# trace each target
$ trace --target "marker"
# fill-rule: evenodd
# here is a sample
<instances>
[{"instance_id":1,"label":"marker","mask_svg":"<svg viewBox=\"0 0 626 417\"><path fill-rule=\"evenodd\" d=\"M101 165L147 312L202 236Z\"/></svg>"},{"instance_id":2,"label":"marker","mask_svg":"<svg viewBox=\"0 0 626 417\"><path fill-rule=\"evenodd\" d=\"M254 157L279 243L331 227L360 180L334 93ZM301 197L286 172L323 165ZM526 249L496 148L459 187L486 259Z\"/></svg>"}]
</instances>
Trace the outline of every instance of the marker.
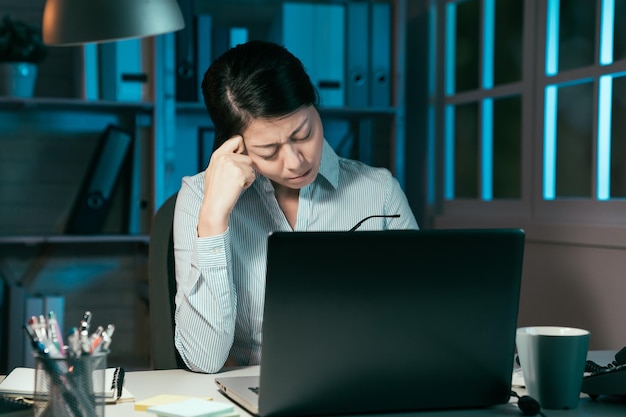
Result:
<instances>
[{"instance_id":1,"label":"marker","mask_svg":"<svg viewBox=\"0 0 626 417\"><path fill-rule=\"evenodd\" d=\"M76 327L72 327L67 335L69 354L75 357L80 357L81 353L80 343L79 338L79 332Z\"/></svg>"},{"instance_id":2,"label":"marker","mask_svg":"<svg viewBox=\"0 0 626 417\"><path fill-rule=\"evenodd\" d=\"M61 330L59 324L53 311L50 311L48 315L48 333L50 336L51 342L55 344L57 348L60 352L62 356L66 355L65 345L64 344Z\"/></svg>"},{"instance_id":3,"label":"marker","mask_svg":"<svg viewBox=\"0 0 626 417\"><path fill-rule=\"evenodd\" d=\"M48 356L49 352L46 347L33 330L31 326L27 325L24 325L23 328L27 334L31 342L31 344L34 350L41 355Z\"/></svg>"},{"instance_id":4,"label":"marker","mask_svg":"<svg viewBox=\"0 0 626 417\"><path fill-rule=\"evenodd\" d=\"M42 342L45 338L45 333L43 333L40 325L39 320L36 316L31 316L27 323L29 327L34 333L35 337Z\"/></svg>"},{"instance_id":5,"label":"marker","mask_svg":"<svg viewBox=\"0 0 626 417\"><path fill-rule=\"evenodd\" d=\"M109 324L107 327L106 331L102 333L103 339L101 349L106 351L107 350L108 350L110 345L112 341L112 336L115 330L115 328L113 324Z\"/></svg>"},{"instance_id":6,"label":"marker","mask_svg":"<svg viewBox=\"0 0 626 417\"><path fill-rule=\"evenodd\" d=\"M81 330L83 326L87 331L89 331L89 329L92 317L92 313L89 311L85 311L82 319L80 323L81 327Z\"/></svg>"},{"instance_id":7,"label":"marker","mask_svg":"<svg viewBox=\"0 0 626 417\"><path fill-rule=\"evenodd\" d=\"M95 332L91 335L90 340L90 353L94 353L99 346L103 338L102 336L104 331L104 329L102 326L98 326L98 327Z\"/></svg>"}]
</instances>

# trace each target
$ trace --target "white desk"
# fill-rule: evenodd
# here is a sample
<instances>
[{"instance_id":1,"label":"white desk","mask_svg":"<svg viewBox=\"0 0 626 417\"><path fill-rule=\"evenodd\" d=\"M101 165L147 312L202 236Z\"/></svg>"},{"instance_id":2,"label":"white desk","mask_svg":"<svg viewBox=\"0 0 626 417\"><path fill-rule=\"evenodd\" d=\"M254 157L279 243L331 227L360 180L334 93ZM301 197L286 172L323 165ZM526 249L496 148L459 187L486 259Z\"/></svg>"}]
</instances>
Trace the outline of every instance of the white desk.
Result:
<instances>
[{"instance_id":1,"label":"white desk","mask_svg":"<svg viewBox=\"0 0 626 417\"><path fill-rule=\"evenodd\" d=\"M145 371L127 373L125 385L136 398L140 400L161 394L172 394L205 397L212 397L217 401L230 401L219 393L214 383L216 375L253 375L258 374L258 366L242 368L215 375L193 373L185 370ZM584 396L576 410L544 410L546 417L621 417L626 415L626 401L622 401L616 398L604 397L594 401ZM514 402L486 409L442 411L388 414L384 416L403 417L409 416L426 417L463 417L494 416L521 417L522 413ZM134 412L134 402L106 406L106 417L147 416L154 416L154 414ZM590 358L604 365L613 359L612 352L590 352ZM249 416L246 412L239 409L242 417ZM464 388L457 387L452 390ZM518 390L522 395L523 391Z\"/></svg>"}]
</instances>

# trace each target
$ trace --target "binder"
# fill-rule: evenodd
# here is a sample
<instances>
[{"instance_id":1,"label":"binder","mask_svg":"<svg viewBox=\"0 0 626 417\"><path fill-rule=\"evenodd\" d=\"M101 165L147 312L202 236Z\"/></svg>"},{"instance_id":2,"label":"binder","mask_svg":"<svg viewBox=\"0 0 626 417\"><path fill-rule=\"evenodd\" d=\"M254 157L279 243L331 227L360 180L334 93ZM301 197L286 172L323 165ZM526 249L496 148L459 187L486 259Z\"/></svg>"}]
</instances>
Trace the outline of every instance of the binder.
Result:
<instances>
[{"instance_id":1,"label":"binder","mask_svg":"<svg viewBox=\"0 0 626 417\"><path fill-rule=\"evenodd\" d=\"M195 24L196 34L196 41L195 56L197 80L196 82L197 98L198 102L204 103L201 86L205 73L212 62L213 55L212 36L212 28L213 24L211 15L205 14L200 14L196 16Z\"/></svg>"},{"instance_id":2,"label":"binder","mask_svg":"<svg viewBox=\"0 0 626 417\"><path fill-rule=\"evenodd\" d=\"M230 38L229 39L230 43L229 47L234 47L240 44L246 43L248 40L248 29L244 27L231 27L229 33Z\"/></svg>"},{"instance_id":3,"label":"binder","mask_svg":"<svg viewBox=\"0 0 626 417\"><path fill-rule=\"evenodd\" d=\"M386 3L373 3L371 11L371 49L370 84L371 88L370 99L370 105L374 107L387 107L391 105L391 74L390 70L391 66L391 4Z\"/></svg>"},{"instance_id":4,"label":"binder","mask_svg":"<svg viewBox=\"0 0 626 417\"><path fill-rule=\"evenodd\" d=\"M86 100L98 100L100 97L100 83L98 53L99 55L98 44L91 43L82 46L82 67L79 73L82 74L80 89L82 98Z\"/></svg>"},{"instance_id":5,"label":"binder","mask_svg":"<svg viewBox=\"0 0 626 417\"><path fill-rule=\"evenodd\" d=\"M128 158L133 138L132 134L114 125L109 125L99 139L99 143L90 164L88 172L83 182L66 227L66 234L91 234L98 233L101 229L109 209L114 188L118 181L123 167Z\"/></svg>"},{"instance_id":6,"label":"binder","mask_svg":"<svg viewBox=\"0 0 626 417\"><path fill-rule=\"evenodd\" d=\"M103 100L133 102L142 101L144 86L147 81L147 75L143 72L141 39L131 39L127 40L99 44L100 95Z\"/></svg>"},{"instance_id":7,"label":"binder","mask_svg":"<svg viewBox=\"0 0 626 417\"><path fill-rule=\"evenodd\" d=\"M197 65L195 61L196 53L196 44L194 26L193 24L188 24L183 28L175 33L175 59L176 63L175 68L176 100L180 102L196 102L198 99L199 83L199 77L197 71ZM185 22L194 22L194 2L191 0L178 0L181 13Z\"/></svg>"},{"instance_id":8,"label":"binder","mask_svg":"<svg viewBox=\"0 0 626 417\"><path fill-rule=\"evenodd\" d=\"M215 132L213 128L200 128L198 131L198 164L196 172L204 171L207 167L210 160L211 156L215 149Z\"/></svg>"},{"instance_id":9,"label":"binder","mask_svg":"<svg viewBox=\"0 0 626 417\"><path fill-rule=\"evenodd\" d=\"M214 55L213 59L217 58L229 49L243 43L247 42L248 38L248 29L244 27L231 27L219 26L213 28L213 51Z\"/></svg>"},{"instance_id":10,"label":"binder","mask_svg":"<svg viewBox=\"0 0 626 417\"><path fill-rule=\"evenodd\" d=\"M368 3L360 3L348 2L346 6L346 71L345 79L346 81L346 105L350 107L367 107L369 103L369 59L370 46L369 39L369 7Z\"/></svg>"},{"instance_id":11,"label":"binder","mask_svg":"<svg viewBox=\"0 0 626 417\"><path fill-rule=\"evenodd\" d=\"M1 370L5 372L15 367L24 365L25 352L28 350L32 354L32 349L29 343L27 343L27 338L22 327L23 321L14 318L26 318L26 311L27 297L26 290L23 286L13 282L5 287L5 294L4 303L8 306L5 325L7 330L6 335L6 340L3 340L3 349L7 350L7 358L6 369ZM14 319L8 321L9 317Z\"/></svg>"},{"instance_id":12,"label":"binder","mask_svg":"<svg viewBox=\"0 0 626 417\"><path fill-rule=\"evenodd\" d=\"M345 9L343 5L329 4L294 3L283 3L277 20L272 28L270 39L285 46L292 53L299 58L317 89L320 97L321 105L327 107L342 107L345 102Z\"/></svg>"},{"instance_id":13,"label":"binder","mask_svg":"<svg viewBox=\"0 0 626 417\"><path fill-rule=\"evenodd\" d=\"M312 32L315 71L317 84L322 100L322 105L330 107L343 107L345 102L345 8L341 5L316 5L314 7L314 27L319 29Z\"/></svg>"}]
</instances>

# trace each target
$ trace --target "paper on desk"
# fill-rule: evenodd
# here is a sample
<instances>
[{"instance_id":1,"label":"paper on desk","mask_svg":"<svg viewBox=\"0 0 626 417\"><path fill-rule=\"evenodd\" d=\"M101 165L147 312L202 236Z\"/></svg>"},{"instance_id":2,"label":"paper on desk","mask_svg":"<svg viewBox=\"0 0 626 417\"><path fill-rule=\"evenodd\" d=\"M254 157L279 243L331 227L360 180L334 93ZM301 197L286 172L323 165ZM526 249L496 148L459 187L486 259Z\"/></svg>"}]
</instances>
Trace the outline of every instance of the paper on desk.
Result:
<instances>
[{"instance_id":1,"label":"paper on desk","mask_svg":"<svg viewBox=\"0 0 626 417\"><path fill-rule=\"evenodd\" d=\"M234 408L233 404L222 402L210 401L199 399L190 399L185 401L150 407L145 411L156 414L161 417L221 417L227 414L232 415Z\"/></svg>"},{"instance_id":2,"label":"paper on desk","mask_svg":"<svg viewBox=\"0 0 626 417\"><path fill-rule=\"evenodd\" d=\"M515 387L523 388L525 387L525 383L521 367L517 367L513 369L512 380L512 386Z\"/></svg>"}]
</instances>

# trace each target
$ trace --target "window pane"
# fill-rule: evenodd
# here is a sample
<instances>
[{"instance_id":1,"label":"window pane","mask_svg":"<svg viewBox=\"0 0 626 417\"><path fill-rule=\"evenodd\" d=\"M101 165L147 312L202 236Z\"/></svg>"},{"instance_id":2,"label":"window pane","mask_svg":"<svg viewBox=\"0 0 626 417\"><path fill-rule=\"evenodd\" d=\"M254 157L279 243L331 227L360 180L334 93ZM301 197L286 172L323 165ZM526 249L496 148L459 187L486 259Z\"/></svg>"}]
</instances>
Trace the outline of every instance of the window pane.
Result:
<instances>
[{"instance_id":1,"label":"window pane","mask_svg":"<svg viewBox=\"0 0 626 417\"><path fill-rule=\"evenodd\" d=\"M478 117L478 103L471 103L457 106L455 114L455 198L477 198L478 196L478 129L477 123Z\"/></svg>"},{"instance_id":2,"label":"window pane","mask_svg":"<svg viewBox=\"0 0 626 417\"><path fill-rule=\"evenodd\" d=\"M557 128L556 149L556 197L591 197L592 171L592 132L594 108L593 99L593 85L590 81L576 85L558 88Z\"/></svg>"},{"instance_id":3,"label":"window pane","mask_svg":"<svg viewBox=\"0 0 626 417\"><path fill-rule=\"evenodd\" d=\"M522 51L523 13L523 0L498 0L496 4L495 17L494 62L494 83L497 85L520 81L521 77Z\"/></svg>"},{"instance_id":4,"label":"window pane","mask_svg":"<svg viewBox=\"0 0 626 417\"><path fill-rule=\"evenodd\" d=\"M593 65L595 61L595 38L596 2L587 0L560 0L559 51L559 71L573 69Z\"/></svg>"},{"instance_id":5,"label":"window pane","mask_svg":"<svg viewBox=\"0 0 626 417\"><path fill-rule=\"evenodd\" d=\"M479 69L480 45L479 41L480 13L480 5L478 0L469 0L458 3L456 14L457 19L456 26L456 42L455 59L456 63L455 74L456 91L465 91L477 89L479 86L479 78L478 73Z\"/></svg>"},{"instance_id":6,"label":"window pane","mask_svg":"<svg viewBox=\"0 0 626 417\"><path fill-rule=\"evenodd\" d=\"M615 0L614 19L614 36L613 40L614 44L614 60L626 59L626 0Z\"/></svg>"},{"instance_id":7,"label":"window pane","mask_svg":"<svg viewBox=\"0 0 626 417\"><path fill-rule=\"evenodd\" d=\"M626 77L613 78L612 120L611 149L610 189L610 198L622 198L626 197Z\"/></svg>"},{"instance_id":8,"label":"window pane","mask_svg":"<svg viewBox=\"0 0 626 417\"><path fill-rule=\"evenodd\" d=\"M493 129L493 194L494 198L506 199L521 198L521 96L512 97L494 100Z\"/></svg>"}]
</instances>

